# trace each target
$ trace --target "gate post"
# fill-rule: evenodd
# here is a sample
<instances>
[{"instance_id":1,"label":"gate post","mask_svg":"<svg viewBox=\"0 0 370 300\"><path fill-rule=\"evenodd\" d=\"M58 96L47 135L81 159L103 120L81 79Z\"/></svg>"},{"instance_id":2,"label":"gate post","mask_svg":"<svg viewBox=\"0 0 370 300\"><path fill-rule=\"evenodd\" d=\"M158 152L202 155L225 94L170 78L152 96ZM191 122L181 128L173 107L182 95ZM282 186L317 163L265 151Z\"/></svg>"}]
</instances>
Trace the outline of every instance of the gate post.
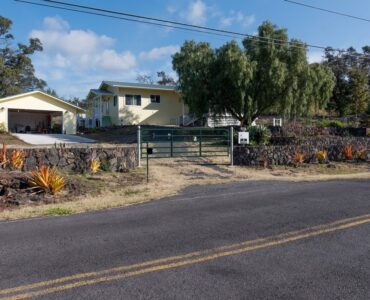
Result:
<instances>
[{"instance_id":1,"label":"gate post","mask_svg":"<svg viewBox=\"0 0 370 300\"><path fill-rule=\"evenodd\" d=\"M170 148L170 157L173 157L173 134L174 132L172 128L170 135L171 133Z\"/></svg>"},{"instance_id":2,"label":"gate post","mask_svg":"<svg viewBox=\"0 0 370 300\"><path fill-rule=\"evenodd\" d=\"M139 124L137 131L137 141L138 157L138 167L141 167L141 127Z\"/></svg>"},{"instance_id":3,"label":"gate post","mask_svg":"<svg viewBox=\"0 0 370 300\"><path fill-rule=\"evenodd\" d=\"M230 154L230 165L233 166L233 155L234 141L234 137L233 139L234 133L233 135L234 130L232 126L230 128L229 134Z\"/></svg>"},{"instance_id":4,"label":"gate post","mask_svg":"<svg viewBox=\"0 0 370 300\"><path fill-rule=\"evenodd\" d=\"M199 156L202 157L202 129L198 130L200 131L199 134Z\"/></svg>"}]
</instances>

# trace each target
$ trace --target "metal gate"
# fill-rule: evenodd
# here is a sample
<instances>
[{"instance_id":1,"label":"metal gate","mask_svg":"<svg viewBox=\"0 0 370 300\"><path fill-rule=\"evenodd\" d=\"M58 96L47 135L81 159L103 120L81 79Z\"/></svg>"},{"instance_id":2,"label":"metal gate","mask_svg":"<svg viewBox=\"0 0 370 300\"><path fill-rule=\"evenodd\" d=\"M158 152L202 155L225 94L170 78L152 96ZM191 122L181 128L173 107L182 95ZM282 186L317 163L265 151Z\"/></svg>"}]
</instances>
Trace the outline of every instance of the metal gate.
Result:
<instances>
[{"instance_id":1,"label":"metal gate","mask_svg":"<svg viewBox=\"0 0 370 300\"><path fill-rule=\"evenodd\" d=\"M230 149L232 149L232 128L182 128L175 127L171 128L155 127L139 127L138 132L138 138L139 156L142 158L147 156L147 151L149 148L151 158L191 157L204 157L227 156L232 155Z\"/></svg>"}]
</instances>

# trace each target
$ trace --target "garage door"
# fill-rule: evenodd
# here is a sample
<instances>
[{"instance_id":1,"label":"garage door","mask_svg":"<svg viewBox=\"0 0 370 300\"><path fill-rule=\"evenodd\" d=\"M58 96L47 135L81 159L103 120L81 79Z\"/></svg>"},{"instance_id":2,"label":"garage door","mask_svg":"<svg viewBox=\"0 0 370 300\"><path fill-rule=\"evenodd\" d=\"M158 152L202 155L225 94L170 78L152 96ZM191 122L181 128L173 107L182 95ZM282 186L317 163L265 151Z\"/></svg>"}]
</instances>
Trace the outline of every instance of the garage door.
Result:
<instances>
[{"instance_id":1,"label":"garage door","mask_svg":"<svg viewBox=\"0 0 370 300\"><path fill-rule=\"evenodd\" d=\"M17 133L62 133L63 129L63 116L62 112L56 111L25 110L13 109L8 109L8 127L10 132Z\"/></svg>"}]
</instances>

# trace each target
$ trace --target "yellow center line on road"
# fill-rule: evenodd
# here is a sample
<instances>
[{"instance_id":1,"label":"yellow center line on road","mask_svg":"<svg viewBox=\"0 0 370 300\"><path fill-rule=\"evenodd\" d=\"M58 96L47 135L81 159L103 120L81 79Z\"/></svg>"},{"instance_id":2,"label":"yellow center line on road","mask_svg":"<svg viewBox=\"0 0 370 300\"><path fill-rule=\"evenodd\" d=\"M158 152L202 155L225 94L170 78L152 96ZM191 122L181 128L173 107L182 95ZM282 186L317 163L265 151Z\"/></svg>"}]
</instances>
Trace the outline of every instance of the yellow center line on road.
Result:
<instances>
[{"instance_id":1,"label":"yellow center line on road","mask_svg":"<svg viewBox=\"0 0 370 300\"><path fill-rule=\"evenodd\" d=\"M73 275L28 285L21 286L0 291L0 295L8 295L6 298L0 298L9 300L24 299L46 295L52 293L71 289L83 286L116 280L120 280L138 275L200 263L216 259L227 256L239 254L279 245L316 236L370 223L370 214L360 216L341 220L331 223L307 228L302 230L294 231L273 236L216 248L188 253L188 254L159 259L138 264L118 267L101 271ZM58 284L67 282L73 280L77 281L56 286L52 286ZM35 291L25 291L36 288L43 288ZM126 272L114 275L109 274L115 272ZM11 295L17 292L21 294Z\"/></svg>"}]
</instances>

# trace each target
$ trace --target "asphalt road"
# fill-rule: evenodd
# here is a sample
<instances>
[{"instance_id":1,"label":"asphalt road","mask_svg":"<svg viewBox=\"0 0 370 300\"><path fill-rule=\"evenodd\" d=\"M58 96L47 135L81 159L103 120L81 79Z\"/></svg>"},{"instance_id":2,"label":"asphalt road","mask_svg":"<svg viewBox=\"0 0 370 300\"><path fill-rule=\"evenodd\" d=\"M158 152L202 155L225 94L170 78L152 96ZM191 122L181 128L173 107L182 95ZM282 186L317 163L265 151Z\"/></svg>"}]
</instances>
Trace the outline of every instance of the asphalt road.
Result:
<instances>
[{"instance_id":1,"label":"asphalt road","mask_svg":"<svg viewBox=\"0 0 370 300\"><path fill-rule=\"evenodd\" d=\"M189 187L182 195L131 207L65 217L49 218L0 223L0 299L252 299L370 299L370 181L335 181L310 183L264 182L251 182L212 186Z\"/></svg>"}]
</instances>

